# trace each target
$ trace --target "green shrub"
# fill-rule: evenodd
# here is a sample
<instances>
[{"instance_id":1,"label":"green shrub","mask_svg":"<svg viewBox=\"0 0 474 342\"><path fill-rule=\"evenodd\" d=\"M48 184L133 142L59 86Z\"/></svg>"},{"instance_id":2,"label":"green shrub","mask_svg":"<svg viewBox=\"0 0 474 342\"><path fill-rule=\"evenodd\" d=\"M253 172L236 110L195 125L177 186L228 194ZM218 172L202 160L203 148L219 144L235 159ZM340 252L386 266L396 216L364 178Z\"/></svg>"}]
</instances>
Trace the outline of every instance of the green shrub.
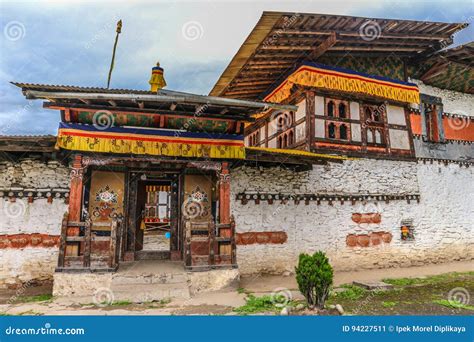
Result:
<instances>
[{"instance_id":1,"label":"green shrub","mask_svg":"<svg viewBox=\"0 0 474 342\"><path fill-rule=\"evenodd\" d=\"M295 269L298 286L300 291L306 299L307 302L310 307L314 307L323 308L326 300L329 296L329 292L333 283L333 270L326 255L323 252L319 251L312 255L304 254L305 253L300 254L298 265Z\"/></svg>"}]
</instances>

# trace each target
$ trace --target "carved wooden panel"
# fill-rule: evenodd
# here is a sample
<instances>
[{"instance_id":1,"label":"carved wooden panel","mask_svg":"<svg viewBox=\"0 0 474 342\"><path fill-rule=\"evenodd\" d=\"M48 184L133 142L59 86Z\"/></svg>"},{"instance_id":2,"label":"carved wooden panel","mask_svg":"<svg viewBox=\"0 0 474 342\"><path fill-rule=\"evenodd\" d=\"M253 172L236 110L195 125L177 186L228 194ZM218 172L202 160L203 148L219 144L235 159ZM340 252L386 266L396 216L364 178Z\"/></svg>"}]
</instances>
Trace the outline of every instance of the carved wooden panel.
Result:
<instances>
[{"instance_id":1,"label":"carved wooden panel","mask_svg":"<svg viewBox=\"0 0 474 342\"><path fill-rule=\"evenodd\" d=\"M93 230L101 230L106 231L110 230L110 225L113 215L123 214L124 194L124 173L119 172L97 171L92 171L90 190L89 212L92 222L92 226Z\"/></svg>"}]
</instances>

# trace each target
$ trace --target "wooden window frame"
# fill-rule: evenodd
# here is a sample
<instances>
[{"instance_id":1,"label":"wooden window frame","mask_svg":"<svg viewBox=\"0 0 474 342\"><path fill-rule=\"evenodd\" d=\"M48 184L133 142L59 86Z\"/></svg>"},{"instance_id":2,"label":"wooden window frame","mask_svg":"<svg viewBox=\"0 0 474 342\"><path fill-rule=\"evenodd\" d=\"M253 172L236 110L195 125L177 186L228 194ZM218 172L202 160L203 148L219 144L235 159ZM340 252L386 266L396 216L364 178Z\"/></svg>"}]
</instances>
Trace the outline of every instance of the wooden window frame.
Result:
<instances>
[{"instance_id":1,"label":"wooden window frame","mask_svg":"<svg viewBox=\"0 0 474 342\"><path fill-rule=\"evenodd\" d=\"M326 118L325 121L325 138L328 139L343 142L351 142L351 116L350 105L349 101L335 98L325 97L324 100L324 114ZM335 137L331 138L329 135L329 127L332 123L335 125ZM346 128L347 139L342 139L340 134L341 130L341 126L347 127ZM340 106L342 103L345 107L345 116L340 118ZM329 103L334 103L334 108L333 115L329 117Z\"/></svg>"},{"instance_id":2,"label":"wooden window frame","mask_svg":"<svg viewBox=\"0 0 474 342\"><path fill-rule=\"evenodd\" d=\"M386 124L387 120L387 114L386 105L382 103L383 104L360 103L360 111L361 117L363 121L362 126L362 130L367 146L376 147L387 147L389 143L388 142L388 129ZM380 132L381 141L380 143L376 143L376 131ZM378 121L374 121L374 113L380 114L380 117ZM373 141L369 142L369 134L373 135L372 136L372 140ZM367 117L367 108L370 112L370 117Z\"/></svg>"},{"instance_id":3,"label":"wooden window frame","mask_svg":"<svg viewBox=\"0 0 474 342\"><path fill-rule=\"evenodd\" d=\"M288 112L284 112L279 114L275 119L277 122L277 132L276 136L277 142L277 148L284 149L288 148L292 148L296 143L295 138L295 126L296 128L295 119L295 111L290 111ZM283 116L287 117L287 125L286 123L284 129L278 124L278 120L282 119Z\"/></svg>"}]
</instances>

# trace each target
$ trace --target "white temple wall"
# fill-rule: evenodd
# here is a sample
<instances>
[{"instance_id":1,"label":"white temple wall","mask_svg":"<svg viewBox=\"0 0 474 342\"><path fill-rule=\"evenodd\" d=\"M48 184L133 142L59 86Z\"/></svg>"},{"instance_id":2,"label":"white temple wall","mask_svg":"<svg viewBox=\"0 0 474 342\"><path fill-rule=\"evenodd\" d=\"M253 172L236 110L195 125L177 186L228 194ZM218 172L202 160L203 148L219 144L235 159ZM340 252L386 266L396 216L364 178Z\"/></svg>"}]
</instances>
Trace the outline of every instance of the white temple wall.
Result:
<instances>
[{"instance_id":1,"label":"white temple wall","mask_svg":"<svg viewBox=\"0 0 474 342\"><path fill-rule=\"evenodd\" d=\"M235 217L238 236L237 258L241 274L262 272L277 273L294 270L299 253L321 250L326 252L336 270L356 270L368 268L399 267L474 258L474 209L472 205L474 198L473 168L460 167L456 164L424 164L420 162L408 162L365 159L346 161L342 164L331 164L327 166L314 166L313 171L297 173L275 169L260 169L243 167L232 172L232 213ZM420 195L420 202L412 200L408 204L406 199L385 201L376 200L358 201L353 205L350 201L333 201L331 206L327 201L322 201L319 206L315 200L306 205L303 200L296 205L292 199L283 205L278 199L271 204L262 199L258 205L251 199L245 204L235 198L237 194L242 193L270 193L293 194L323 193L346 195ZM401 240L401 228L403 220L412 220L414 229L414 241ZM271 244L265 236L281 235L283 231L286 235L286 242L276 239ZM372 223L356 220L361 217Z\"/></svg>"},{"instance_id":2,"label":"white temple wall","mask_svg":"<svg viewBox=\"0 0 474 342\"><path fill-rule=\"evenodd\" d=\"M44 162L32 159L25 159L18 162L0 162L0 283L0 287L15 287L25 283L42 282L51 280L57 261L58 247L61 223L64 214L67 210L66 200L69 184L68 169L56 161Z\"/></svg>"}]
</instances>

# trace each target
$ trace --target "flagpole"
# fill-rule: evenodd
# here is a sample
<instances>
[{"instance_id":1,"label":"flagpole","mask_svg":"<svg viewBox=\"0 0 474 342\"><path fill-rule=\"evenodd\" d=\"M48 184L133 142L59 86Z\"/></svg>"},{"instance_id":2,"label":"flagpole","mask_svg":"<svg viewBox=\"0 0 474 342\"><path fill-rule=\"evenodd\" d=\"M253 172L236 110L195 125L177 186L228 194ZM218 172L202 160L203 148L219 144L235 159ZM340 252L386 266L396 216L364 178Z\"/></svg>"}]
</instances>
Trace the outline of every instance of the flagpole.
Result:
<instances>
[{"instance_id":1,"label":"flagpole","mask_svg":"<svg viewBox=\"0 0 474 342\"><path fill-rule=\"evenodd\" d=\"M117 23L116 34L112 57L109 73L108 75L107 88L108 89L110 85L111 77L114 65L114 64L116 49L118 41L119 34L121 33L122 24L122 20L119 20Z\"/></svg>"}]
</instances>

